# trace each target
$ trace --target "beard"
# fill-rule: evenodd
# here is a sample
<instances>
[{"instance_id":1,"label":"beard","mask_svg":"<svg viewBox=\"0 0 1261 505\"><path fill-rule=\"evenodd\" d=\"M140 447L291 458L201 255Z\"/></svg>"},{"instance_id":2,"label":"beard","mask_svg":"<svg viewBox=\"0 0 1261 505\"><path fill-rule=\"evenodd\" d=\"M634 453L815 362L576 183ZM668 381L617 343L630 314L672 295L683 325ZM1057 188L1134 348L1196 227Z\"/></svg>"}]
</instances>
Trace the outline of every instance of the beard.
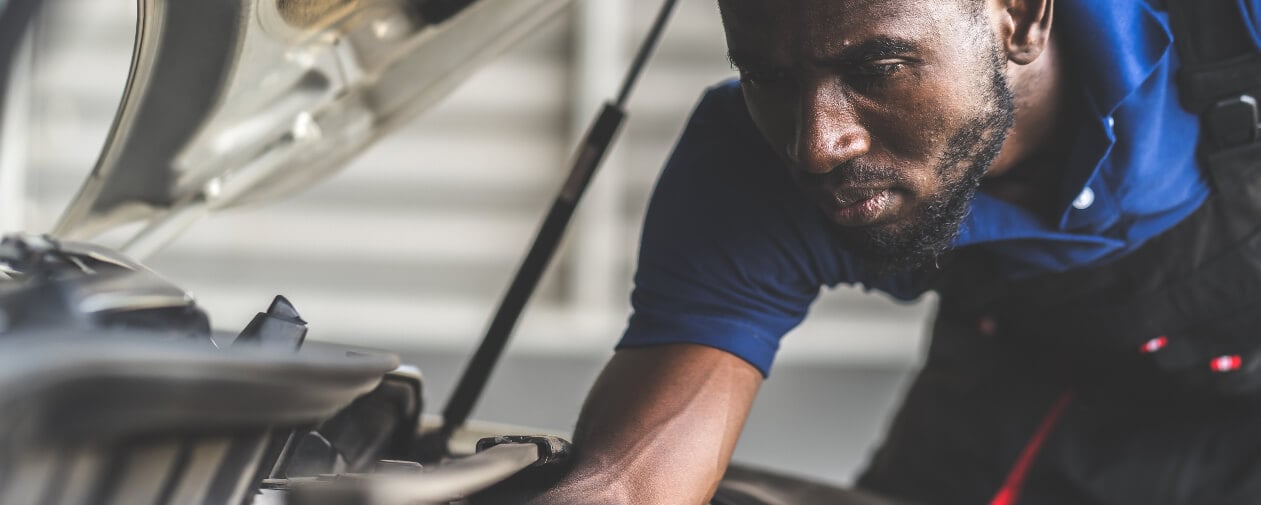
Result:
<instances>
[{"instance_id":1,"label":"beard","mask_svg":"<svg viewBox=\"0 0 1261 505\"><path fill-rule=\"evenodd\" d=\"M934 168L937 175L945 181L941 191L922 201L912 212L904 226L896 227L837 228L841 241L856 256L865 272L881 277L925 267L936 262L953 245L983 176L997 157L1014 121L1015 101L1014 94L1003 72L1003 57L994 46L990 62L991 74L987 92L989 101L994 105L986 113L974 118L948 139L946 149ZM850 174L861 180L864 173L887 171L872 167L854 167Z\"/></svg>"}]
</instances>

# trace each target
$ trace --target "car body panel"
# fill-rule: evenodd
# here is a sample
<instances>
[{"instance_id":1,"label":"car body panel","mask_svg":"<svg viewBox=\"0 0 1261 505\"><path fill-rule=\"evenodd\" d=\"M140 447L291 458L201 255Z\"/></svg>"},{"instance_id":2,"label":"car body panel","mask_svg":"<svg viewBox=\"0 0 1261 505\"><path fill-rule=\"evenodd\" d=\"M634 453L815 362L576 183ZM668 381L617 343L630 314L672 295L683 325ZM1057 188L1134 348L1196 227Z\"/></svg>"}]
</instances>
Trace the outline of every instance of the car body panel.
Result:
<instances>
[{"instance_id":1,"label":"car body panel","mask_svg":"<svg viewBox=\"0 0 1261 505\"><path fill-rule=\"evenodd\" d=\"M436 103L484 63L557 12L571 0L232 0L205 2L138 0L138 25L132 64L123 99L97 165L54 229L55 236L83 241L125 224L144 221L144 228L121 250L136 258L147 256L207 212L243 204L265 202L299 191L333 174L364 148Z\"/></svg>"}]
</instances>

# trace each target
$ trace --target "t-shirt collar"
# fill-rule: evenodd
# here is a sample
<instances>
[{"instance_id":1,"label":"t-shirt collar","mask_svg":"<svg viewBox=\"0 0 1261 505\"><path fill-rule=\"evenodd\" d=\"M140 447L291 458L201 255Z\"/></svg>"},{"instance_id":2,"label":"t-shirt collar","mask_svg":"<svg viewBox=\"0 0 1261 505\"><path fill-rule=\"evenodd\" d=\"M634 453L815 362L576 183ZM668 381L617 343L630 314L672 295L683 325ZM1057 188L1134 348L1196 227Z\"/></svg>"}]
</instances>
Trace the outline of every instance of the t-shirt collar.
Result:
<instances>
[{"instance_id":1,"label":"t-shirt collar","mask_svg":"<svg viewBox=\"0 0 1261 505\"><path fill-rule=\"evenodd\" d=\"M1173 42L1167 13L1155 11L1147 2L1139 0L1076 0L1057 3L1055 22L1060 24L1060 41L1064 46L1078 77L1082 81L1087 100L1099 117L1107 117L1115 111L1118 105L1142 85L1165 57Z\"/></svg>"},{"instance_id":2,"label":"t-shirt collar","mask_svg":"<svg viewBox=\"0 0 1261 505\"><path fill-rule=\"evenodd\" d=\"M1102 162L1113 150L1116 139L1109 119L1123 101L1138 90L1167 55L1173 45L1167 14L1153 10L1148 3L1140 0L1068 0L1057 3L1055 16L1060 40L1071 63L1085 101L1081 129L1077 132L1070 157L1070 166L1064 180L1064 210L1057 228L1039 224L1033 215L1023 209L983 194L978 195L955 243L960 246L997 240L1056 239L1092 243L1109 241L1100 237L1073 235L1063 231L1072 200L1094 179ZM1007 215L1006 219L995 220L995 215Z\"/></svg>"}]
</instances>

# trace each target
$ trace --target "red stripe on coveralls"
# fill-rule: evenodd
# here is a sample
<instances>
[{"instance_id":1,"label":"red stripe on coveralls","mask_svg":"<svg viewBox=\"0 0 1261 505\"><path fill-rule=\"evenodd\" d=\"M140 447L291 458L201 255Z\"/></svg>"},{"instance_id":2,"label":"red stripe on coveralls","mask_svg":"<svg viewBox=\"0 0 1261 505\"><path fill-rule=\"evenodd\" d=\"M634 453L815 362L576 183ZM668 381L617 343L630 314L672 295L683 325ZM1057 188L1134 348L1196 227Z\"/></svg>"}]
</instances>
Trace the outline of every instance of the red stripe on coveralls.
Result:
<instances>
[{"instance_id":1,"label":"red stripe on coveralls","mask_svg":"<svg viewBox=\"0 0 1261 505\"><path fill-rule=\"evenodd\" d=\"M1015 505L1018 500L1026 479L1034 461L1040 452L1046 440L1054 430L1064 412L1071 403L1072 395L1069 391L1062 394L1044 418L1034 435L1025 446L1006 479L1002 487L988 505Z\"/></svg>"}]
</instances>

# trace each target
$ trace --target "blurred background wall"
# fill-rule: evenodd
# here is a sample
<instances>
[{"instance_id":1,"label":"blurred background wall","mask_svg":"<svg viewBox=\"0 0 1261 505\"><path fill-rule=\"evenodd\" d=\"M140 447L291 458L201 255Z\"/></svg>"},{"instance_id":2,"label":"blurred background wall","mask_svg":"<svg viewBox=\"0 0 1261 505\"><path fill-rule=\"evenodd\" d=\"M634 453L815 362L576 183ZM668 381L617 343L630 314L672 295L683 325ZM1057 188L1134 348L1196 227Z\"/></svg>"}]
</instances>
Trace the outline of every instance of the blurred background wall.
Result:
<instances>
[{"instance_id":1,"label":"blurred background wall","mask_svg":"<svg viewBox=\"0 0 1261 505\"><path fill-rule=\"evenodd\" d=\"M393 349L420 365L429 380L430 412L438 411L558 187L571 148L600 102L614 94L628 58L656 12L657 3L631 0L582 0L478 73L436 109L373 147L338 175L304 194L264 207L235 210L202 222L147 264L195 294L221 329L239 329L278 292L290 298L311 324L312 338ZM615 344L626 319L640 224L655 179L694 103L706 87L733 77L714 0L684 0L630 105L631 120L583 206L559 258L531 306L478 414L481 418L569 431L586 389ZM738 459L845 483L869 452L919 356L930 301L903 306L853 287L824 292L808 322L788 336L737 452ZM2 227L38 232L48 230L93 165L120 96L129 61L136 7L130 0L50 0L33 37L32 64L23 106L10 111L30 127L17 137L24 149L6 145L6 153L26 166L23 176L5 180Z\"/></svg>"}]
</instances>

